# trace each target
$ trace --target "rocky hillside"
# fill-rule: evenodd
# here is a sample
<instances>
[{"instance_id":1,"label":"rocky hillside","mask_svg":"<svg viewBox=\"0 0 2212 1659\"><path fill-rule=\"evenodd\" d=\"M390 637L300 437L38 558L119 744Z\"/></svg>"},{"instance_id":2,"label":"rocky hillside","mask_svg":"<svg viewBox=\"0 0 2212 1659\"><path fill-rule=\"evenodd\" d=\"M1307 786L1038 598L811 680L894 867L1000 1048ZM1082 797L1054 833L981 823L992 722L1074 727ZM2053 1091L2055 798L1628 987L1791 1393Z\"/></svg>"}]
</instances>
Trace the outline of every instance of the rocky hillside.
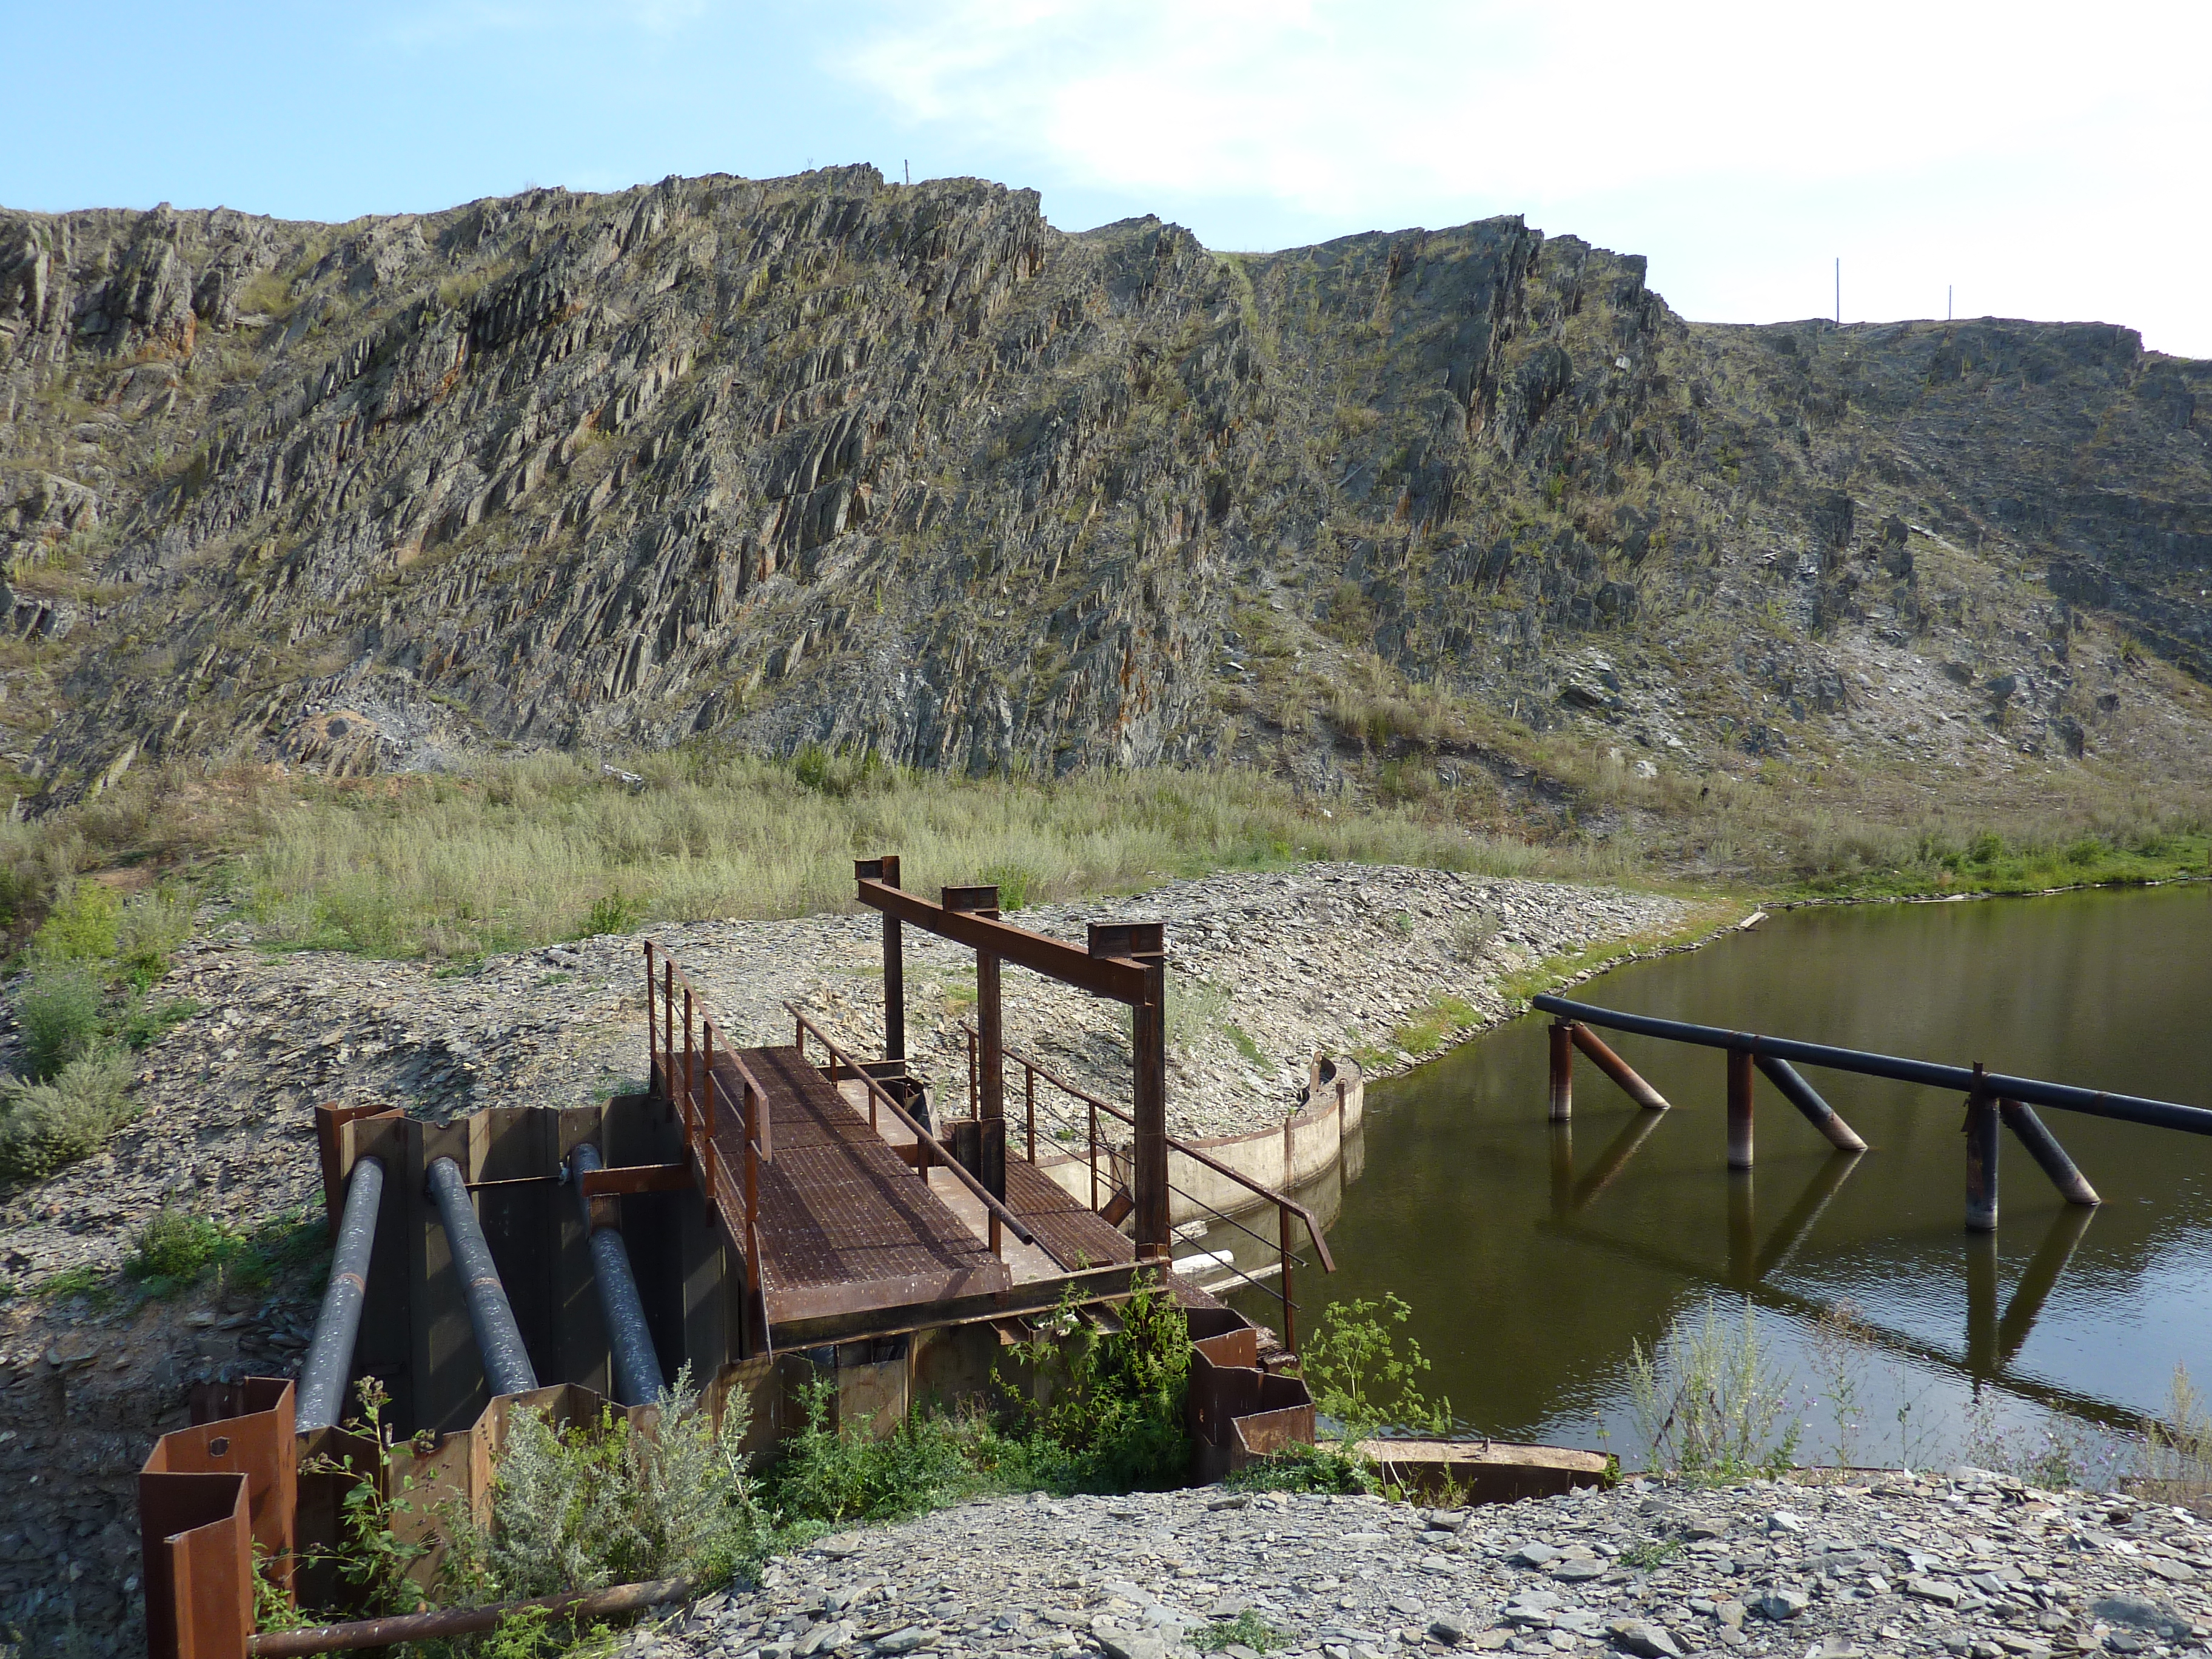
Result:
<instances>
[{"instance_id":1,"label":"rocky hillside","mask_svg":"<svg viewBox=\"0 0 2212 1659\"><path fill-rule=\"evenodd\" d=\"M901 187L858 167L778 180L675 179L608 197L539 191L432 215L300 225L218 211L0 216L0 736L24 794L72 800L156 757L267 758L344 775L517 745L852 745L901 763L977 770L1248 759L1322 785L1511 774L1539 732L1579 726L1650 770L1759 764L1958 765L1995 777L2030 752L2164 778L2199 768L2212 718L2212 365L2149 355L2124 328L2002 322L1729 328L1684 323L1645 284L1644 263L1504 218L1259 256L1220 254L1153 219L1068 235L1045 223L1034 193L964 179Z\"/></svg>"}]
</instances>

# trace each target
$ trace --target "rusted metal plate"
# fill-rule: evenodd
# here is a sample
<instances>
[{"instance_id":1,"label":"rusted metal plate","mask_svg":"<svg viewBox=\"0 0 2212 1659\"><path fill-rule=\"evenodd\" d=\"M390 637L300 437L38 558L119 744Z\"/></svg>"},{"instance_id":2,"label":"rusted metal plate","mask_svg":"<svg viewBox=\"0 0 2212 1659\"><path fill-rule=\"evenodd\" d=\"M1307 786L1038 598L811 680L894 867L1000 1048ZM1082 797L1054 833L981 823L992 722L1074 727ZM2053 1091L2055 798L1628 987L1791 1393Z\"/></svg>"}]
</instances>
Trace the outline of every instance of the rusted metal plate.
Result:
<instances>
[{"instance_id":1,"label":"rusted metal plate","mask_svg":"<svg viewBox=\"0 0 2212 1659\"><path fill-rule=\"evenodd\" d=\"M1118 1300L1129 1295L1132 1279L1139 1270L1133 1264L1125 1263L1054 1279L1043 1279L996 1290L937 1301L852 1311L778 1325L775 1332L778 1346L787 1349L822 1346L954 1325L970 1324L1044 1312L1058 1305L1073 1285L1077 1303Z\"/></svg>"},{"instance_id":2,"label":"rusted metal plate","mask_svg":"<svg viewBox=\"0 0 2212 1659\"><path fill-rule=\"evenodd\" d=\"M587 1198L691 1190L697 1184L691 1167L687 1164L661 1164L617 1167L591 1171L581 1176L581 1192Z\"/></svg>"},{"instance_id":3,"label":"rusted metal plate","mask_svg":"<svg viewBox=\"0 0 2212 1659\"><path fill-rule=\"evenodd\" d=\"M1006 1202L1057 1260L1067 1262L1086 1262L1101 1266L1134 1260L1133 1243L1115 1227L1028 1161L1009 1158L1006 1164Z\"/></svg>"},{"instance_id":4,"label":"rusted metal plate","mask_svg":"<svg viewBox=\"0 0 2212 1659\"><path fill-rule=\"evenodd\" d=\"M204 1474L236 1475L245 1478L251 1540L276 1562L280 1577L288 1576L295 1547L297 1494L294 1384L286 1379L249 1378L234 1385L217 1385L194 1390L192 1425L161 1437L149 1454L141 1474L142 1495L149 1479Z\"/></svg>"},{"instance_id":5,"label":"rusted metal plate","mask_svg":"<svg viewBox=\"0 0 2212 1659\"><path fill-rule=\"evenodd\" d=\"M148 1651L152 1659L240 1659L254 1625L251 1530L246 1478L240 1474L146 1472L138 1477L143 1565L148 1625Z\"/></svg>"}]
</instances>

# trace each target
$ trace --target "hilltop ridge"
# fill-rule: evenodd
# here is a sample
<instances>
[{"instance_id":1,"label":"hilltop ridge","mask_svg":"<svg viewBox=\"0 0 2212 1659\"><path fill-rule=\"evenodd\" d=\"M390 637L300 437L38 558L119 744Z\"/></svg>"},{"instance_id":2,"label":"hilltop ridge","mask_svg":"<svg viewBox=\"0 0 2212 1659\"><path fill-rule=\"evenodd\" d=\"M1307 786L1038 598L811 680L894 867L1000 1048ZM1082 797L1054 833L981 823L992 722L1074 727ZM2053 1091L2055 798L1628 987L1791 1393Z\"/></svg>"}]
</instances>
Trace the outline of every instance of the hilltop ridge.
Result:
<instances>
[{"instance_id":1,"label":"hilltop ridge","mask_svg":"<svg viewBox=\"0 0 2212 1659\"><path fill-rule=\"evenodd\" d=\"M1218 254L1155 218L1066 234L1044 222L1036 193L967 179L897 186L860 166L773 180L677 179L606 196L539 190L434 213L313 226L216 210L0 215L0 614L15 641L0 667L0 746L37 802L77 800L149 760L251 758L346 776L542 744L608 750L702 740L781 753L811 742L966 772L1241 761L1319 788L1514 789L1547 734L1612 750L1638 770L1931 768L2002 781L2021 763L2101 764L2148 781L2203 776L2212 658L2212 365L2148 354L2126 328L2002 321L1737 326L1686 323L1647 286L1644 262L1504 217L1261 255Z\"/></svg>"}]
</instances>

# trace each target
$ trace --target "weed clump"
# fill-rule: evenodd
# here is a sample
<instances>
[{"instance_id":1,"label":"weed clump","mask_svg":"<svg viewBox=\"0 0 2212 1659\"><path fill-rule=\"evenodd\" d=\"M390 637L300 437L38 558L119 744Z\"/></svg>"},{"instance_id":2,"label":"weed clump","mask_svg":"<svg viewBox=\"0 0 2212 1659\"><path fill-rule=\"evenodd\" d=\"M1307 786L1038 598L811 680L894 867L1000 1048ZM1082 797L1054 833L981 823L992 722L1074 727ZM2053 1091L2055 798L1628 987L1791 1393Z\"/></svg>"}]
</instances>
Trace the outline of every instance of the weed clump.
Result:
<instances>
[{"instance_id":1,"label":"weed clump","mask_svg":"<svg viewBox=\"0 0 2212 1659\"><path fill-rule=\"evenodd\" d=\"M102 1029L102 1000L100 988L91 970L80 962L66 959L38 962L16 996L16 1016L23 1042L25 1073L32 1083L44 1083L88 1054L98 1042Z\"/></svg>"},{"instance_id":2,"label":"weed clump","mask_svg":"<svg viewBox=\"0 0 2212 1659\"><path fill-rule=\"evenodd\" d=\"M134 1064L127 1052L105 1051L70 1060L47 1080L20 1085L0 1101L0 1178L25 1182L40 1180L91 1153L136 1114L129 1092Z\"/></svg>"},{"instance_id":3,"label":"weed clump","mask_svg":"<svg viewBox=\"0 0 2212 1659\"><path fill-rule=\"evenodd\" d=\"M1674 1474L1691 1481L1721 1484L1762 1474L1772 1478L1793 1466L1800 1426L1796 1420L1780 1424L1787 1389L1760 1344L1751 1305L1747 1299L1740 1324L1724 1323L1714 1301L1709 1297L1696 1324L1682 1316L1650 1352L1632 1342L1629 1382L1631 1409L1651 1469Z\"/></svg>"},{"instance_id":4,"label":"weed clump","mask_svg":"<svg viewBox=\"0 0 2212 1659\"><path fill-rule=\"evenodd\" d=\"M1304 1343L1301 1368L1319 1413L1342 1425L1344 1441L1353 1444L1382 1431L1442 1434L1450 1432L1452 1416L1449 1398L1428 1399L1419 1386L1419 1376L1431 1367L1417 1340L1406 1337L1402 1353L1393 1325L1402 1326L1411 1320L1412 1308L1395 1293L1387 1293L1380 1301L1362 1297L1328 1305Z\"/></svg>"}]
</instances>

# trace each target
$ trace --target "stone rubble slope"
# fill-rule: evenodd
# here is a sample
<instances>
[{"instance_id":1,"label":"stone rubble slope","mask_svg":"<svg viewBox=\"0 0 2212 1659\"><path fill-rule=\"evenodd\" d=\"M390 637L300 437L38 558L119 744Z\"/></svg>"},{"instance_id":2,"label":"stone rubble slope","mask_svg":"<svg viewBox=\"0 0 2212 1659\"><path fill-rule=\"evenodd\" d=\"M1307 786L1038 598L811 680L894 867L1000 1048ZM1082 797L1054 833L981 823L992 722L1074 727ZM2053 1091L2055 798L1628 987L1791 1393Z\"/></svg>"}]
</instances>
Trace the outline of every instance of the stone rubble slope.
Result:
<instances>
[{"instance_id":1,"label":"stone rubble slope","mask_svg":"<svg viewBox=\"0 0 2212 1659\"><path fill-rule=\"evenodd\" d=\"M2212 1527L2193 1512L2101 1494L2043 1492L1984 1471L1960 1468L1945 1478L1863 1471L1706 1490L1634 1480L1614 1490L1470 1510L1431 1510L1370 1498L1231 1494L1217 1488L1110 1498L1031 1497L974 1503L899 1525L839 1534L767 1566L757 1588L710 1595L655 1631L635 1633L625 1651L664 1659L726 1659L1035 1653L1150 1659L1188 1650L1192 1633L1248 1611L1279 1633L1290 1659L1358 1659L1462 1650L1670 1658L1729 1651L1822 1659L1880 1654L2038 1659L2061 1653L2203 1653L2212 1633Z\"/></svg>"},{"instance_id":2,"label":"stone rubble slope","mask_svg":"<svg viewBox=\"0 0 2212 1659\"><path fill-rule=\"evenodd\" d=\"M441 1120L497 1105L581 1106L640 1085L646 1068L641 939L656 940L687 970L728 1044L789 1043L795 1030L783 1003L797 1001L849 1051L872 1057L883 1048L879 921L872 915L669 924L493 958L472 973L329 953L265 956L236 921L185 949L153 997L191 999L201 1009L143 1055L137 1085L143 1114L100 1154L19 1195L0 1214L0 1270L30 1284L62 1267L119 1265L131 1232L167 1203L251 1221L317 1198L312 1106L378 1102ZM1281 873L1225 872L1119 900L1089 900L1018 912L1021 925L1080 941L1085 921L1143 917L1166 921L1176 995L1218 994L1217 1017L1193 1023L1170 1066L1170 1131L1189 1137L1272 1128L1296 1109L1311 1054L1381 1051L1394 1066L1413 1058L1390 1046L1394 1032L1442 996L1462 999L1468 1026L1509 1012L1498 977L1541 958L1681 925L1686 902L1626 891L1389 867L1314 864ZM1009 1040L1112 1101L1129 1098L1127 1050L1121 1009L1010 968L1003 994ZM909 927L905 939L911 1052L940 1100L964 1110L966 1035L974 995L973 953ZM1261 1055L1249 1060L1227 1031L1232 1025Z\"/></svg>"}]
</instances>

